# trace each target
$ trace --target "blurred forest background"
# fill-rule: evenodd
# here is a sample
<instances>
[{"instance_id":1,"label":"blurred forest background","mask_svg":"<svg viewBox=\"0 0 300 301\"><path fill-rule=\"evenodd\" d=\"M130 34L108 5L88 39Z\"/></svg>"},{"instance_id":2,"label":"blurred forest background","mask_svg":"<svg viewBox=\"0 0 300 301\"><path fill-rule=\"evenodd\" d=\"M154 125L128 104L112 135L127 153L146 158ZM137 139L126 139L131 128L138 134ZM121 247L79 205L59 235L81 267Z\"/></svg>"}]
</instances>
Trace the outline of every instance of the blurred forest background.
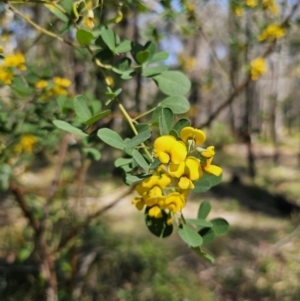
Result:
<instances>
[{"instance_id":1,"label":"blurred forest background","mask_svg":"<svg viewBox=\"0 0 300 301\"><path fill-rule=\"evenodd\" d=\"M164 240L157 239L146 229L142 215L131 204L132 190L122 183L122 174L112 163L121 153L101 144L102 157L97 162L82 158L74 139L58 130L50 137L40 132L39 146L23 160L18 160L13 172L13 178L0 193L0 301L45 300L44 291L47 276L41 277L40 270L48 271L34 252L40 235L34 235L35 228L34 221L40 221L49 197L52 203L46 214L50 216L47 226L46 239L55 245L64 236L67 241L59 243L54 263L47 268L56 270L58 300L195 301L223 300L228 301L293 301L300 300L299 210L300 174L300 28L299 1L291 0L273 1L278 9L277 15L259 2L258 6L245 5L249 1L219 0L169 0L117 1L111 0L94 10L96 29L105 19L119 36L144 44L150 40L156 43L159 49L171 53L166 63L171 69L180 70L192 80L192 88L188 96L191 108L187 115L193 126L205 130L209 139L208 144L216 145L217 153L215 160L223 169L223 182L205 194L192 194L185 210L186 216L193 217L201 200L209 200L213 206L212 217L216 215L226 218L231 225L230 232L205 247L216 257L216 262L211 264L198 257L174 235ZM21 52L25 55L29 82L57 76L71 80L68 95L82 94L104 103L105 88L103 75L86 52L68 45L76 40L72 29L65 33L60 20L40 1L19 5L9 1L0 5L0 42L6 53ZM137 75L131 80L119 82L115 73L107 71L115 87L123 86L122 102L133 118L158 104L159 92L156 86ZM47 117L52 111L38 109L32 112L27 104L27 96L23 95L10 118L1 114L0 140L10 134L10 140L15 141L35 123ZM121 134L131 131L113 102L109 107L113 113L100 121L98 127L109 127ZM258 42L257 38L267 24L288 22L285 36L277 41ZM266 57L268 71L254 82L248 75L250 61L262 56ZM20 96L5 85L0 91L0 105L17 102ZM36 25L64 38L51 37L23 19L26 14ZM21 125L17 115L27 113L26 122ZM2 168L0 175L4 180L6 170Z\"/></svg>"}]
</instances>

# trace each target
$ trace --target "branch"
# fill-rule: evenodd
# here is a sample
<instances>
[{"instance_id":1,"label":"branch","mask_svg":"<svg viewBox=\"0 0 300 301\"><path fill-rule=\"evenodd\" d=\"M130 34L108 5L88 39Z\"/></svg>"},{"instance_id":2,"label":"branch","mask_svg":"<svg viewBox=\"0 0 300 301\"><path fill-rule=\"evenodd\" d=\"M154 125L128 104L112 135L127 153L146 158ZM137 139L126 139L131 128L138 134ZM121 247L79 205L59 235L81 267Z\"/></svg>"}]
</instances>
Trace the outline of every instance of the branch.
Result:
<instances>
[{"instance_id":1,"label":"branch","mask_svg":"<svg viewBox=\"0 0 300 301\"><path fill-rule=\"evenodd\" d=\"M76 44L63 38L56 34L43 28L30 19L31 18L23 14L19 11L13 6L8 2L7 3L8 5L13 12L17 15L18 15L28 23L30 24L39 31L47 35L71 46L76 47L82 47L78 44Z\"/></svg>"},{"instance_id":2,"label":"branch","mask_svg":"<svg viewBox=\"0 0 300 301\"><path fill-rule=\"evenodd\" d=\"M130 194L131 194L135 187L131 186L120 196L117 196L115 200L114 200L109 204L100 209L94 213L86 217L84 221L81 223L77 225L72 229L69 232L61 241L58 246L53 252L53 254L55 254L60 251L68 244L70 240L74 238L82 228L90 224L90 222L94 219L98 217L113 207L119 202L126 196Z\"/></svg>"},{"instance_id":3,"label":"branch","mask_svg":"<svg viewBox=\"0 0 300 301\"><path fill-rule=\"evenodd\" d=\"M33 229L36 234L39 232L40 226L39 222L38 221L35 217L32 211L26 202L22 188L15 183L16 182L11 182L10 185L10 189L13 194L14 194L15 198L15 199L19 205L22 211L24 216L28 219L29 223Z\"/></svg>"},{"instance_id":4,"label":"branch","mask_svg":"<svg viewBox=\"0 0 300 301\"><path fill-rule=\"evenodd\" d=\"M68 147L69 134L68 133L63 136L60 146L60 149L58 155L58 160L56 168L54 177L51 183L49 190L48 197L47 197L43 212L43 216L41 220L40 229L40 234L41 236L45 229L45 225L49 214L49 209L51 201L57 189L59 183L59 179L62 171L63 165L66 155Z\"/></svg>"},{"instance_id":5,"label":"branch","mask_svg":"<svg viewBox=\"0 0 300 301\"><path fill-rule=\"evenodd\" d=\"M204 127L209 126L214 119L220 114L222 110L232 103L236 97L237 96L248 86L251 81L251 77L250 73L249 73L244 81L238 86L233 91L224 102L220 104L204 123L200 124L199 128L200 127ZM293 6L290 13L281 24L282 27L286 27L292 17L297 10L300 4L300 0L298 0ZM262 55L262 57L267 58L273 51L276 44L277 39L273 39L275 40L272 40L267 48Z\"/></svg>"}]
</instances>

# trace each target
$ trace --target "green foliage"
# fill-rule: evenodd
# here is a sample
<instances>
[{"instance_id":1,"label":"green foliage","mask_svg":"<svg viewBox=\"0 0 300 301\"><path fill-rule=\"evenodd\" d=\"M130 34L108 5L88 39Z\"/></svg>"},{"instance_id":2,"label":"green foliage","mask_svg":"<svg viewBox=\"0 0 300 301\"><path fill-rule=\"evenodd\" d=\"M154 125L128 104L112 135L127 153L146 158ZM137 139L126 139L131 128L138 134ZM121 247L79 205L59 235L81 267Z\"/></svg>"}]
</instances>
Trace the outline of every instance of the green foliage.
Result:
<instances>
[{"instance_id":1,"label":"green foliage","mask_svg":"<svg viewBox=\"0 0 300 301\"><path fill-rule=\"evenodd\" d=\"M191 87L191 83L189 79L184 75L180 72L176 71L166 71L162 73L161 74L154 77L153 78L156 82L159 88L164 94L172 96L181 96L185 95L189 92Z\"/></svg>"}]
</instances>

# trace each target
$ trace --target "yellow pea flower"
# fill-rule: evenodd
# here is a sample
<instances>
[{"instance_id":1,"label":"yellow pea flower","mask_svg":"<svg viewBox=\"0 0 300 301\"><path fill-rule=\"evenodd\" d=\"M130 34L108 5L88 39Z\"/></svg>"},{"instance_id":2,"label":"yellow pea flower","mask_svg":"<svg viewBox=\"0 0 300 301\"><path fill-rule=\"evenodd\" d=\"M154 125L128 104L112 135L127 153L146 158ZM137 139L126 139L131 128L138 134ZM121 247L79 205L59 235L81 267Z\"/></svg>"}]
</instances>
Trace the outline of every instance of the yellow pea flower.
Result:
<instances>
[{"instance_id":1,"label":"yellow pea flower","mask_svg":"<svg viewBox=\"0 0 300 301\"><path fill-rule=\"evenodd\" d=\"M132 204L134 204L139 211L143 210L145 204L143 198L139 197L137 197L132 200Z\"/></svg>"},{"instance_id":2,"label":"yellow pea flower","mask_svg":"<svg viewBox=\"0 0 300 301\"><path fill-rule=\"evenodd\" d=\"M202 130L196 129L192 127L186 127L182 129L180 133L180 138L185 142L186 142L190 139L194 140L196 146L197 145L201 144L206 140L206 136L205 134Z\"/></svg>"},{"instance_id":3,"label":"yellow pea flower","mask_svg":"<svg viewBox=\"0 0 300 301\"><path fill-rule=\"evenodd\" d=\"M33 148L34 146L37 142L37 137L33 135L29 134L25 134L21 136L20 141L19 143L15 145L14 150L16 153L20 153L23 151L28 153L32 153Z\"/></svg>"},{"instance_id":4,"label":"yellow pea flower","mask_svg":"<svg viewBox=\"0 0 300 301\"><path fill-rule=\"evenodd\" d=\"M180 212L184 207L186 203L186 201L183 195L178 192L172 192L166 197L165 204L165 208L173 212L173 213Z\"/></svg>"},{"instance_id":5,"label":"yellow pea flower","mask_svg":"<svg viewBox=\"0 0 300 301\"><path fill-rule=\"evenodd\" d=\"M262 0L263 7L271 12L274 16L278 16L278 12L279 10L277 5L274 0Z\"/></svg>"},{"instance_id":6,"label":"yellow pea flower","mask_svg":"<svg viewBox=\"0 0 300 301\"><path fill-rule=\"evenodd\" d=\"M163 217L162 216L162 213L160 208L158 206L154 206L149 210L148 214L150 217L159 218Z\"/></svg>"},{"instance_id":7,"label":"yellow pea flower","mask_svg":"<svg viewBox=\"0 0 300 301\"><path fill-rule=\"evenodd\" d=\"M195 157L190 156L186 160L186 161L179 164L175 164L171 163L169 169L169 174L174 177L179 178L178 187L184 190L189 189L194 189L194 185L192 181L196 181L200 179L203 175L199 160Z\"/></svg>"},{"instance_id":8,"label":"yellow pea flower","mask_svg":"<svg viewBox=\"0 0 300 301\"><path fill-rule=\"evenodd\" d=\"M54 77L53 80L54 83L58 86L66 88L70 86L71 85L71 81L69 79L65 78L58 77Z\"/></svg>"},{"instance_id":9,"label":"yellow pea flower","mask_svg":"<svg viewBox=\"0 0 300 301\"><path fill-rule=\"evenodd\" d=\"M260 76L264 74L267 70L267 66L266 62L264 58L258 58L254 60L250 63L251 68L250 71L251 75L251 79L254 81L258 80Z\"/></svg>"},{"instance_id":10,"label":"yellow pea flower","mask_svg":"<svg viewBox=\"0 0 300 301\"><path fill-rule=\"evenodd\" d=\"M222 173L222 168L218 167L220 166L213 165L211 164L214 156L215 155L214 146L210 146L208 147L207 147L206 151L200 153L200 155L206 159L207 159L205 163L202 166L203 171L209 174L215 175L216 176L220 176Z\"/></svg>"},{"instance_id":11,"label":"yellow pea flower","mask_svg":"<svg viewBox=\"0 0 300 301\"><path fill-rule=\"evenodd\" d=\"M45 80L38 80L35 84L35 88L38 89L43 89L47 87L48 86L48 82Z\"/></svg>"},{"instance_id":12,"label":"yellow pea flower","mask_svg":"<svg viewBox=\"0 0 300 301\"><path fill-rule=\"evenodd\" d=\"M13 78L13 74L3 66L0 66L0 81L7 85L10 85L12 82Z\"/></svg>"},{"instance_id":13,"label":"yellow pea flower","mask_svg":"<svg viewBox=\"0 0 300 301\"><path fill-rule=\"evenodd\" d=\"M17 53L13 55L7 55L4 60L4 65L7 67L15 67L21 70L21 71L25 71L27 69L25 63L25 58L23 54L21 53Z\"/></svg>"},{"instance_id":14,"label":"yellow pea flower","mask_svg":"<svg viewBox=\"0 0 300 301\"><path fill-rule=\"evenodd\" d=\"M256 7L258 5L258 1L256 0L246 0L246 5L250 7Z\"/></svg>"},{"instance_id":15,"label":"yellow pea flower","mask_svg":"<svg viewBox=\"0 0 300 301\"><path fill-rule=\"evenodd\" d=\"M154 156L159 159L162 163L166 164L170 162L177 164L185 160L187 154L187 150L186 145L181 141L177 141L173 136L167 135L165 135L158 138L154 141Z\"/></svg>"},{"instance_id":16,"label":"yellow pea flower","mask_svg":"<svg viewBox=\"0 0 300 301\"><path fill-rule=\"evenodd\" d=\"M285 29L282 26L274 24L270 24L267 28L265 28L263 32L257 37L258 41L263 41L271 39L279 39L286 35Z\"/></svg>"}]
</instances>

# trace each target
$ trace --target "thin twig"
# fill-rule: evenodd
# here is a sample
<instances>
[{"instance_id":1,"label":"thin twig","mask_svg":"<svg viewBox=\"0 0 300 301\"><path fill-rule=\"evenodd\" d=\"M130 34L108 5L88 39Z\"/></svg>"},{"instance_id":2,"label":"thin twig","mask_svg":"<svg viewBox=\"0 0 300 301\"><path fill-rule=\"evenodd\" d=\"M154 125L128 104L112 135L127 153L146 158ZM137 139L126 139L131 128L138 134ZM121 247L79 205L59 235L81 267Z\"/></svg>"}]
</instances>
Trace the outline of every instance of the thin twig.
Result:
<instances>
[{"instance_id":1,"label":"thin twig","mask_svg":"<svg viewBox=\"0 0 300 301\"><path fill-rule=\"evenodd\" d=\"M77 225L72 229L69 232L61 241L57 248L54 250L53 254L55 254L62 250L78 233L81 229L90 224L90 222L104 213L113 207L119 202L126 196L130 194L131 194L135 187L131 186L120 196L117 196L115 200L114 200L109 204L100 209L94 213L86 217L85 220L81 223Z\"/></svg>"},{"instance_id":2,"label":"thin twig","mask_svg":"<svg viewBox=\"0 0 300 301\"><path fill-rule=\"evenodd\" d=\"M81 45L73 43L73 42L67 40L52 32L47 30L48 29L43 28L30 19L31 18L23 14L19 11L13 6L8 2L7 4L8 4L10 8L15 14L20 16L22 18L28 23L30 24L39 31L47 35L71 46L76 47L81 47Z\"/></svg>"}]
</instances>

